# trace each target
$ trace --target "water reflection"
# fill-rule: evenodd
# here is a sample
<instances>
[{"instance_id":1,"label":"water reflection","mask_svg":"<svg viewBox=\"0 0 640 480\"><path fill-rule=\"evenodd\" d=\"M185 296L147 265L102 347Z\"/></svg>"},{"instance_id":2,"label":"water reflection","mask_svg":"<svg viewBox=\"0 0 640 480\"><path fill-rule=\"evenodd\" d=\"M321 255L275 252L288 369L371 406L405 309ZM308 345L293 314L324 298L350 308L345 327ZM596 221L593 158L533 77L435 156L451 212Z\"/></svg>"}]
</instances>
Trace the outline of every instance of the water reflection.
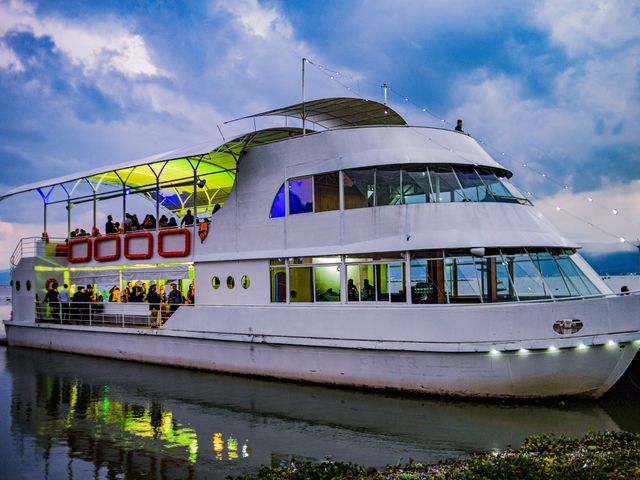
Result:
<instances>
[{"instance_id":1,"label":"water reflection","mask_svg":"<svg viewBox=\"0 0 640 480\"><path fill-rule=\"evenodd\" d=\"M410 458L426 461L519 444L526 435L545 431L579 436L590 430L618 430L611 413L629 423L623 428L640 431L640 420L624 413L633 402L550 404L501 404L409 398L265 381L26 349L0 349L0 434L8 460L0 467L0 477L23 476L58 478L207 478L254 473L261 464L276 463L292 457L319 460L326 456L376 466Z\"/></svg>"}]
</instances>

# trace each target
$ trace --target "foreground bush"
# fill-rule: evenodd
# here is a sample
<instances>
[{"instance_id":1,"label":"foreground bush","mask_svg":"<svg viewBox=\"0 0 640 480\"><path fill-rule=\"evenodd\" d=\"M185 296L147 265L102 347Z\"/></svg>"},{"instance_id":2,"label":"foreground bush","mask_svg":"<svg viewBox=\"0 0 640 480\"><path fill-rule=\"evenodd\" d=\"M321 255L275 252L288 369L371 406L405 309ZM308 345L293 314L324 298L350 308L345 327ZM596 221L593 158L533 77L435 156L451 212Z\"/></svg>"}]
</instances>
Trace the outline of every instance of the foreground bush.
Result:
<instances>
[{"instance_id":1,"label":"foreground bush","mask_svg":"<svg viewBox=\"0 0 640 480\"><path fill-rule=\"evenodd\" d=\"M640 479L640 435L624 432L612 432L600 434L589 434L580 440L550 435L535 435L528 437L519 449L510 449L497 453L476 454L464 459L457 459L429 465L413 464L389 466L382 471L341 462L299 463L292 462L278 466L263 467L256 477L245 477L269 480L381 479L406 480L435 479L443 480L448 479L482 480L491 479L556 479L560 480L589 479Z\"/></svg>"}]
</instances>

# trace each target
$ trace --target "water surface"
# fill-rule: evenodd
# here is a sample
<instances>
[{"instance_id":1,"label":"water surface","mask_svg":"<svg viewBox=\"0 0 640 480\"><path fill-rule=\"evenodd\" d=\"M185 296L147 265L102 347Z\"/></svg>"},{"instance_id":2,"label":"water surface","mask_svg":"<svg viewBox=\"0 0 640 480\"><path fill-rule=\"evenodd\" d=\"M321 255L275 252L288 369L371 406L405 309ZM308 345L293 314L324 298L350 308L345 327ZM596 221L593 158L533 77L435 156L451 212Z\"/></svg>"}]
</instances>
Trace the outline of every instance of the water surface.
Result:
<instances>
[{"instance_id":1,"label":"water surface","mask_svg":"<svg viewBox=\"0 0 640 480\"><path fill-rule=\"evenodd\" d=\"M604 401L537 404L472 402L400 396L260 380L38 350L1 347L0 352L0 439L3 455L0 478L220 478L256 472L261 464L277 464L290 458L320 460L329 457L377 467L400 460L431 461L519 444L528 434L545 432L579 436L590 430L640 430L640 417L635 407L640 396L632 385Z\"/></svg>"}]
</instances>

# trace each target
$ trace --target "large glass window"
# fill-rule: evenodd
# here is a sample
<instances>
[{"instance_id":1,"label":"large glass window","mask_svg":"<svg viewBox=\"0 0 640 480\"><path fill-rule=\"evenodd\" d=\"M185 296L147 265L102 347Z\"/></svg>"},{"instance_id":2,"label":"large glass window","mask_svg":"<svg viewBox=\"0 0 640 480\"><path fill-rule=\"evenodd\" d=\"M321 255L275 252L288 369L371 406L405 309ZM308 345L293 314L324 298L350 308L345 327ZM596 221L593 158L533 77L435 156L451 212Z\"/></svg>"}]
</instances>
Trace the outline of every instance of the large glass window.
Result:
<instances>
[{"instance_id":1,"label":"large glass window","mask_svg":"<svg viewBox=\"0 0 640 480\"><path fill-rule=\"evenodd\" d=\"M428 173L430 177L432 190L430 197L430 201L435 202L459 202L467 200L461 186L451 166L447 165L434 165L429 167Z\"/></svg>"},{"instance_id":2,"label":"large glass window","mask_svg":"<svg viewBox=\"0 0 640 480\"><path fill-rule=\"evenodd\" d=\"M340 302L340 266L315 266L313 269L315 285L315 297L317 302Z\"/></svg>"},{"instance_id":3,"label":"large glass window","mask_svg":"<svg viewBox=\"0 0 640 480\"><path fill-rule=\"evenodd\" d=\"M481 283L481 261L470 256L445 257L445 283L447 295L449 299L449 303L469 303L482 302L481 298L483 290Z\"/></svg>"},{"instance_id":4,"label":"large glass window","mask_svg":"<svg viewBox=\"0 0 640 480\"><path fill-rule=\"evenodd\" d=\"M271 207L270 218L283 217L285 216L285 205L284 188L284 184L282 184L275 197Z\"/></svg>"},{"instance_id":5,"label":"large glass window","mask_svg":"<svg viewBox=\"0 0 640 480\"><path fill-rule=\"evenodd\" d=\"M309 267L293 267L289 269L290 275L290 302L314 302L312 269Z\"/></svg>"},{"instance_id":6,"label":"large glass window","mask_svg":"<svg viewBox=\"0 0 640 480\"><path fill-rule=\"evenodd\" d=\"M270 273L271 295L271 303L284 303L287 301L286 282L286 267L283 259L275 259L271 260Z\"/></svg>"},{"instance_id":7,"label":"large glass window","mask_svg":"<svg viewBox=\"0 0 640 480\"><path fill-rule=\"evenodd\" d=\"M563 254L556 257L559 267L564 275L566 276L568 281L579 291L579 294L585 296L599 294L600 292L595 286L577 266L570 257L565 254Z\"/></svg>"},{"instance_id":8,"label":"large glass window","mask_svg":"<svg viewBox=\"0 0 640 480\"><path fill-rule=\"evenodd\" d=\"M495 201L492 195L488 193L486 186L473 167L469 166L456 166L454 169L463 189L465 198L469 201L478 202L482 202Z\"/></svg>"},{"instance_id":9,"label":"large glass window","mask_svg":"<svg viewBox=\"0 0 640 480\"><path fill-rule=\"evenodd\" d=\"M532 300L550 298L551 295L538 270L528 254L524 253L518 253L516 254L503 254L503 261L506 262L506 268L511 274L514 283L515 293L520 300Z\"/></svg>"},{"instance_id":10,"label":"large glass window","mask_svg":"<svg viewBox=\"0 0 640 480\"><path fill-rule=\"evenodd\" d=\"M361 208L366 207L370 207L374 205L375 169L360 169L356 170L348 170L343 172L344 198L345 209Z\"/></svg>"},{"instance_id":11,"label":"large glass window","mask_svg":"<svg viewBox=\"0 0 640 480\"><path fill-rule=\"evenodd\" d=\"M400 167L385 167L376 169L375 186L375 206L396 205L401 203L401 180Z\"/></svg>"},{"instance_id":12,"label":"large glass window","mask_svg":"<svg viewBox=\"0 0 640 480\"><path fill-rule=\"evenodd\" d=\"M453 251L434 250L413 252L410 261L410 291L412 303L463 303L528 301L602 294L572 256L576 253L569 250L550 250L537 248L529 252L525 249L488 250L486 255L459 250ZM346 302L407 302L405 252L400 252L366 253L341 256L298 257L270 259L271 301L275 303L286 302L341 302L341 288L346 288ZM346 267L346 275L341 276L341 266Z\"/></svg>"},{"instance_id":13,"label":"large glass window","mask_svg":"<svg viewBox=\"0 0 640 480\"><path fill-rule=\"evenodd\" d=\"M425 203L430 201L431 190L429 177L426 165L419 166L408 166L402 168L402 200L404 204Z\"/></svg>"},{"instance_id":14,"label":"large glass window","mask_svg":"<svg viewBox=\"0 0 640 480\"><path fill-rule=\"evenodd\" d=\"M312 177L302 177L304 178L293 179L288 181L289 189L289 214L295 214L313 212L313 186Z\"/></svg>"},{"instance_id":15,"label":"large glass window","mask_svg":"<svg viewBox=\"0 0 640 480\"><path fill-rule=\"evenodd\" d=\"M339 198L339 172L335 172L327 174L314 176L314 191L315 211L318 212L336 210L340 209Z\"/></svg>"},{"instance_id":16,"label":"large glass window","mask_svg":"<svg viewBox=\"0 0 640 480\"><path fill-rule=\"evenodd\" d=\"M561 297L578 296L579 294L577 289L562 272L553 255L547 252L532 252L530 255L535 265L542 275L546 285L549 287L553 296L557 298Z\"/></svg>"},{"instance_id":17,"label":"large glass window","mask_svg":"<svg viewBox=\"0 0 640 480\"><path fill-rule=\"evenodd\" d=\"M416 252L411 262L411 287L412 303L446 303L446 294L444 288L444 263L442 251L428 251L424 252Z\"/></svg>"}]
</instances>

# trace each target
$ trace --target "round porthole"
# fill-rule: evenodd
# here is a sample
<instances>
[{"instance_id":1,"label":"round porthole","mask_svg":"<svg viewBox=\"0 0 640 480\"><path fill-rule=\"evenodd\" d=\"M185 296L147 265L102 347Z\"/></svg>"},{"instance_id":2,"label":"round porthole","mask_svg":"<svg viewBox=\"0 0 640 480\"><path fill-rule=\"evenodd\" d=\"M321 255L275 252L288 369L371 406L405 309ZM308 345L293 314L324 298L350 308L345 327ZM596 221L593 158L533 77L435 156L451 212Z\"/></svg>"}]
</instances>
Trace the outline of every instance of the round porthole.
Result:
<instances>
[{"instance_id":1,"label":"round porthole","mask_svg":"<svg viewBox=\"0 0 640 480\"><path fill-rule=\"evenodd\" d=\"M27 280L26 283L26 287L27 291L30 291L31 289L31 284L30 280Z\"/></svg>"},{"instance_id":2,"label":"round porthole","mask_svg":"<svg viewBox=\"0 0 640 480\"><path fill-rule=\"evenodd\" d=\"M227 286L229 289L233 289L235 285L235 282L233 277L232 276L228 276L226 282Z\"/></svg>"},{"instance_id":3,"label":"round porthole","mask_svg":"<svg viewBox=\"0 0 640 480\"><path fill-rule=\"evenodd\" d=\"M21 290L20 289L20 282L18 279L15 283L16 292L17 291Z\"/></svg>"},{"instance_id":4,"label":"round porthole","mask_svg":"<svg viewBox=\"0 0 640 480\"><path fill-rule=\"evenodd\" d=\"M250 286L250 278L246 275L244 275L241 279L241 284L244 289L248 289Z\"/></svg>"},{"instance_id":5,"label":"round porthole","mask_svg":"<svg viewBox=\"0 0 640 480\"><path fill-rule=\"evenodd\" d=\"M212 279L211 283L213 288L217 290L220 286L221 283L219 277L215 276Z\"/></svg>"}]
</instances>

